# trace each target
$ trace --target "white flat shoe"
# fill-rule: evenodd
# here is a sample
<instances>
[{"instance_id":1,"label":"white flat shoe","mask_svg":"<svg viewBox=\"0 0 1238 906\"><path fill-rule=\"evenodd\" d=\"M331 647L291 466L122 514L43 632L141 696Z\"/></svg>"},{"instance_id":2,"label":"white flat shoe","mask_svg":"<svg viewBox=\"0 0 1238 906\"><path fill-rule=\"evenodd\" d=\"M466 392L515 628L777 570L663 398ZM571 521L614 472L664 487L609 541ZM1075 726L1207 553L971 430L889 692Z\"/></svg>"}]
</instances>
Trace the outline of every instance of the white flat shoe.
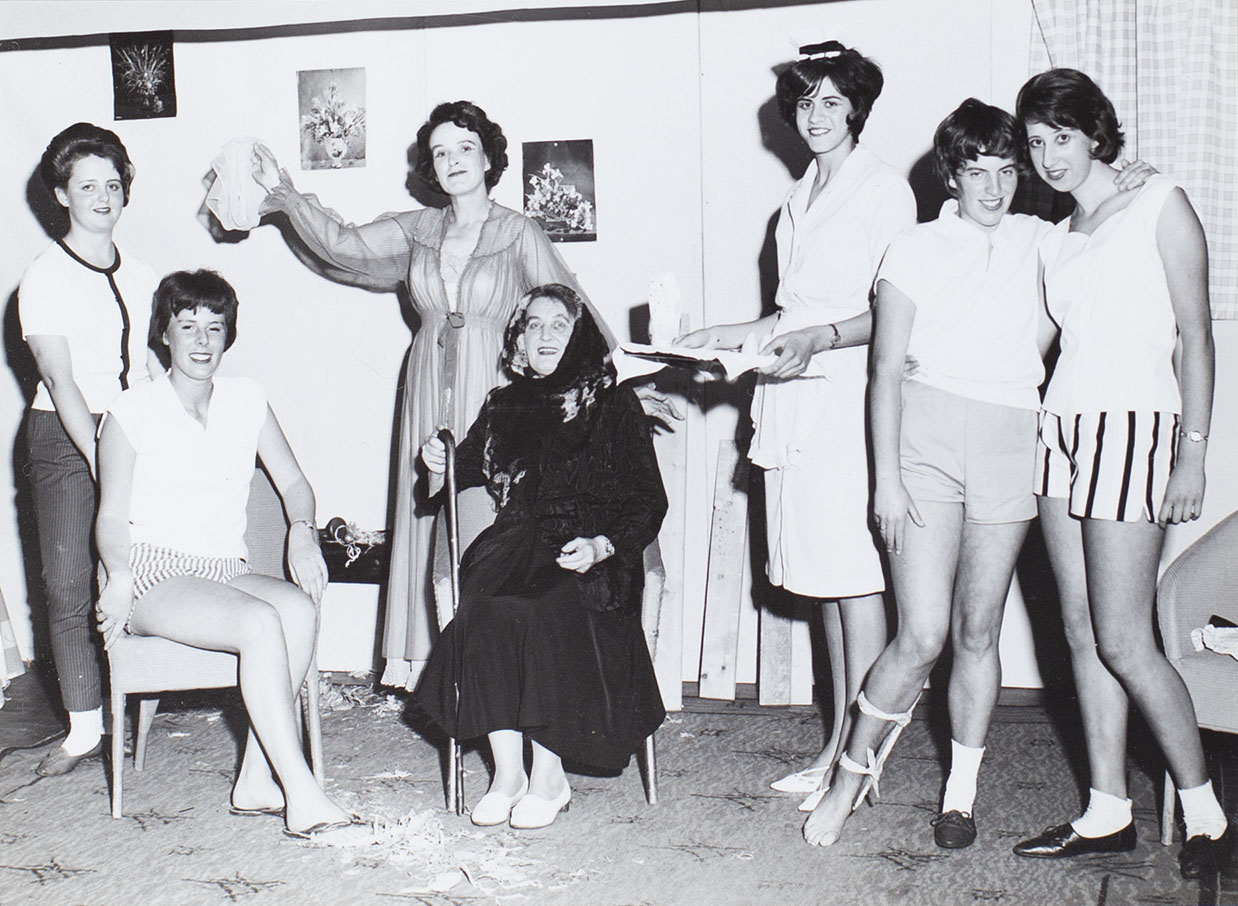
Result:
<instances>
[{"instance_id":1,"label":"white flat shoe","mask_svg":"<svg viewBox=\"0 0 1238 906\"><path fill-rule=\"evenodd\" d=\"M566 812L570 807L571 790L566 780L561 793L550 799L530 794L524 796L511 811L510 822L511 827L519 829L532 829L546 827L554 822L560 811Z\"/></svg>"},{"instance_id":2,"label":"white flat shoe","mask_svg":"<svg viewBox=\"0 0 1238 906\"><path fill-rule=\"evenodd\" d=\"M829 765L820 767L810 767L787 775L770 783L771 789L780 792L802 794L813 793L820 788L829 770Z\"/></svg>"},{"instance_id":3,"label":"white flat shoe","mask_svg":"<svg viewBox=\"0 0 1238 906\"><path fill-rule=\"evenodd\" d=\"M486 827L499 825L507 823L515 807L526 795L528 788L528 778L525 776L519 789L515 795L510 796L493 791L487 792L471 811L470 818L474 825Z\"/></svg>"}]
</instances>

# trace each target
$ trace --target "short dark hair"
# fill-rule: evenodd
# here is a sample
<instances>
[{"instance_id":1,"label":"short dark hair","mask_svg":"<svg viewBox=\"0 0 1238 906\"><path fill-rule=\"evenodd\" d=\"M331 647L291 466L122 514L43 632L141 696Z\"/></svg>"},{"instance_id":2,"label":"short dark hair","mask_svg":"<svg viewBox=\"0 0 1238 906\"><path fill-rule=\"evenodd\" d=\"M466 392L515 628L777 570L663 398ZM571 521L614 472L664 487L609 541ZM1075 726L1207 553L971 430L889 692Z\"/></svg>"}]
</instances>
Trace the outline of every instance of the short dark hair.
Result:
<instances>
[{"instance_id":1,"label":"short dark hair","mask_svg":"<svg viewBox=\"0 0 1238 906\"><path fill-rule=\"evenodd\" d=\"M1076 129L1097 144L1091 156L1109 165L1115 161L1123 145L1124 138L1113 104L1089 76L1077 70L1065 68L1055 68L1039 74L1028 80L1019 91L1016 106L1016 117L1025 125L1034 121L1059 129Z\"/></svg>"},{"instance_id":2,"label":"short dark hair","mask_svg":"<svg viewBox=\"0 0 1238 906\"><path fill-rule=\"evenodd\" d=\"M786 123L795 124L797 102L816 91L823 79L828 78L852 105L852 112L848 119L849 129L854 139L859 138L876 99L880 96L884 82L882 71L877 64L854 49L848 48L837 41L828 41L823 43L801 47L799 52L810 56L791 64L777 76L776 95L779 111Z\"/></svg>"},{"instance_id":3,"label":"short dark hair","mask_svg":"<svg viewBox=\"0 0 1238 906\"><path fill-rule=\"evenodd\" d=\"M975 98L967 98L939 124L934 135L934 167L936 174L950 194L957 195L957 191L951 188L950 182L967 164L983 155L1013 160L1021 173L1026 172L1026 138L1019 122L1007 111L984 103Z\"/></svg>"},{"instance_id":4,"label":"short dark hair","mask_svg":"<svg viewBox=\"0 0 1238 906\"><path fill-rule=\"evenodd\" d=\"M451 122L478 135L484 153L491 166L484 176L487 189L493 189L509 163L506 151L508 142L499 125L490 120L483 109L469 101L461 100L454 102L442 103L435 107L426 121L418 130L416 141L418 153L414 171L419 179L427 186L435 191L443 192L434 171L430 143L432 133L438 126Z\"/></svg>"},{"instance_id":5,"label":"short dark hair","mask_svg":"<svg viewBox=\"0 0 1238 906\"><path fill-rule=\"evenodd\" d=\"M83 157L96 156L110 161L116 169L122 184L123 204L128 205L135 169L121 140L114 132L86 122L79 122L68 127L52 138L45 150L39 164L40 178L49 190L66 189L74 164Z\"/></svg>"},{"instance_id":6,"label":"short dark hair","mask_svg":"<svg viewBox=\"0 0 1238 906\"><path fill-rule=\"evenodd\" d=\"M202 269L191 271L176 271L165 276L158 285L153 296L152 309L148 335L148 347L154 351L165 368L170 367L170 354L162 338L173 318L182 311L204 308L224 318L226 330L225 351L232 346L237 336L237 319L238 299L232 286L219 274L213 270Z\"/></svg>"}]
</instances>

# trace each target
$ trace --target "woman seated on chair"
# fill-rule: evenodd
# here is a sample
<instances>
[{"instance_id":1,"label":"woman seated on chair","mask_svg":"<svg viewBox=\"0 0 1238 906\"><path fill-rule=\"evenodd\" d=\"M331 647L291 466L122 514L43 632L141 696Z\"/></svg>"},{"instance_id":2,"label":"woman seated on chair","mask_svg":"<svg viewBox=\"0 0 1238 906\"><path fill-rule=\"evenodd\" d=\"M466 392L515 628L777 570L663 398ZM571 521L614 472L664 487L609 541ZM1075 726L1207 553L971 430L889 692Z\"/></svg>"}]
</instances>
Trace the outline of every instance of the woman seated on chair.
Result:
<instances>
[{"instance_id":1,"label":"woman seated on chair","mask_svg":"<svg viewBox=\"0 0 1238 906\"><path fill-rule=\"evenodd\" d=\"M317 545L314 495L258 385L251 379L216 377L222 356L235 340L237 300L232 287L216 273L204 270L166 275L155 290L148 343L169 370L151 382L124 392L113 401L102 424L99 443L101 497L96 529L97 546L107 576L97 604L99 626L108 649L126 632L239 655L239 683L251 724L238 777L231 792L232 813L284 815L285 833L301 836L344 828L355 820L320 790L303 755L293 706L311 663L317 631L317 604L327 583L326 568ZM256 454L260 456L282 498L290 521L286 559L295 584L247 572L245 543L246 507Z\"/></svg>"},{"instance_id":2,"label":"woman seated on chair","mask_svg":"<svg viewBox=\"0 0 1238 906\"><path fill-rule=\"evenodd\" d=\"M633 391L616 385L605 341L578 295L565 285L549 284L532 289L520 302L506 330L502 362L513 383L492 391L457 452L458 489L484 485L497 506L497 519L462 555L460 608L435 645L416 692L418 703L457 740L488 736L495 768L490 790L470 812L474 825L549 826L572 796L560 759L611 771L621 770L665 715L640 621L645 548L656 536L667 507L647 420ZM437 483L445 467L445 445L434 436L421 447L421 457ZM525 774L524 738L532 742L532 773Z\"/></svg>"}]
</instances>

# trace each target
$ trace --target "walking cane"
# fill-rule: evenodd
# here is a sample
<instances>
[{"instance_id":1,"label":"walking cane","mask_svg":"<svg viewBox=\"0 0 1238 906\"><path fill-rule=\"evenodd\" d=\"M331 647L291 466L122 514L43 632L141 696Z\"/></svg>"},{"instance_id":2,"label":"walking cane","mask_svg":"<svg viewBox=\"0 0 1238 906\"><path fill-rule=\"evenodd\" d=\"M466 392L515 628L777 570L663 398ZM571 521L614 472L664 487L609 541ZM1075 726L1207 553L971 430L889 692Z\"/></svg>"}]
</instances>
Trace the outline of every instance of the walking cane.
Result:
<instances>
[{"instance_id":1,"label":"walking cane","mask_svg":"<svg viewBox=\"0 0 1238 906\"><path fill-rule=\"evenodd\" d=\"M456 451L454 438L449 428L442 428L437 434L445 448L445 481L447 532L449 559L452 616L454 620L459 605L460 595L459 572L460 559L459 540L459 522L457 508ZM464 814L463 771L460 742L453 736L450 744L448 767L448 797L457 815ZM459 682L453 680L457 712L459 705Z\"/></svg>"}]
</instances>

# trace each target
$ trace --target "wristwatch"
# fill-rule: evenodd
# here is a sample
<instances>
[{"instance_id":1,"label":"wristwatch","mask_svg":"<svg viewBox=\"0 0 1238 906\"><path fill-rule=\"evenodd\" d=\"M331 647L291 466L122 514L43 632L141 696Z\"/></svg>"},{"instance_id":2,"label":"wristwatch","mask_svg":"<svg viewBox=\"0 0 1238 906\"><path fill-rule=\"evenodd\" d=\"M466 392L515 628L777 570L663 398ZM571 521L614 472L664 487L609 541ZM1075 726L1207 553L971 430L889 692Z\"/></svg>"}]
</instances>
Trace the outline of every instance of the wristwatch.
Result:
<instances>
[{"instance_id":1,"label":"wristwatch","mask_svg":"<svg viewBox=\"0 0 1238 906\"><path fill-rule=\"evenodd\" d=\"M1204 442L1208 439L1208 435L1196 429L1188 431L1184 430L1179 431L1180 436L1190 442L1198 444Z\"/></svg>"}]
</instances>

